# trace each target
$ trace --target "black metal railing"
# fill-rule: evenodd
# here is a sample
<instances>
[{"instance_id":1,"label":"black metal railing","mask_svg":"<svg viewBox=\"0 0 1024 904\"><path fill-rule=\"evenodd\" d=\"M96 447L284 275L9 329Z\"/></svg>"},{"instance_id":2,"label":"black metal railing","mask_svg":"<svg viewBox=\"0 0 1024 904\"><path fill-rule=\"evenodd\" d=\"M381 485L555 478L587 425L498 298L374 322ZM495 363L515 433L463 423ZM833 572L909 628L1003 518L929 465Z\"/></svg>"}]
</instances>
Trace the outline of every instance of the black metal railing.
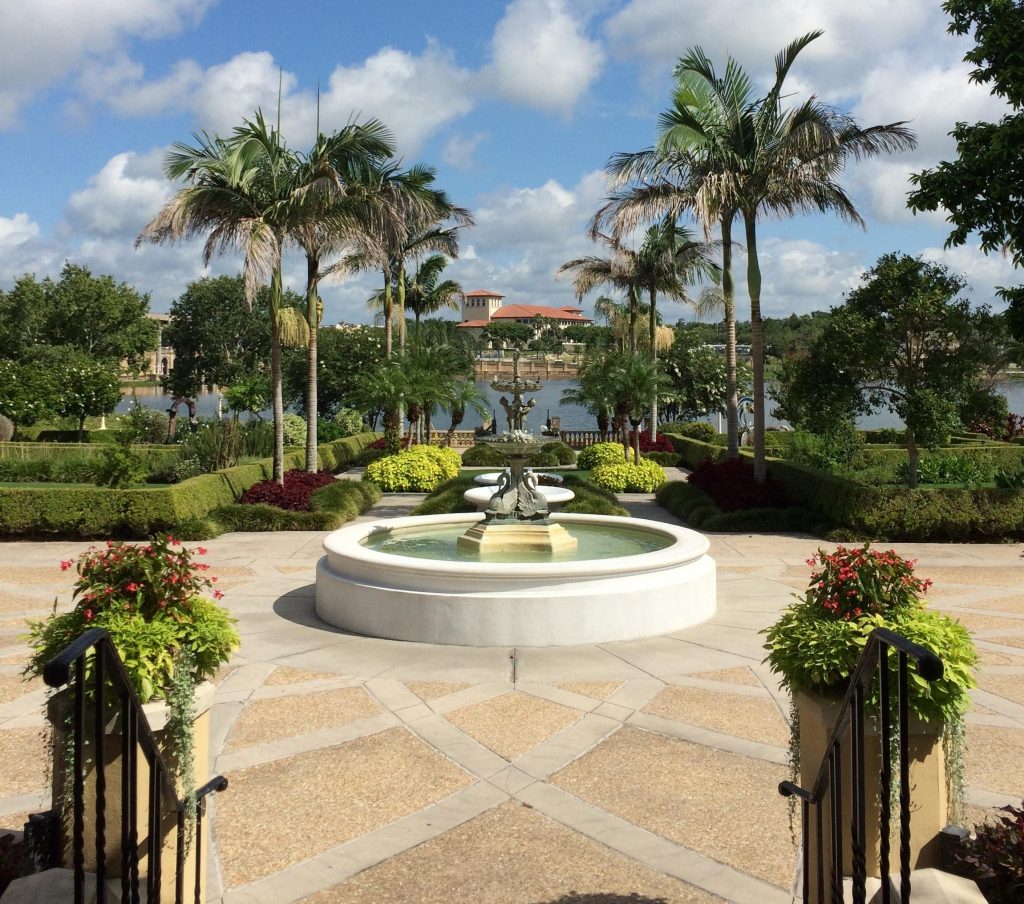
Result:
<instances>
[{"instance_id":1,"label":"black metal railing","mask_svg":"<svg viewBox=\"0 0 1024 904\"><path fill-rule=\"evenodd\" d=\"M95 850L94 874L97 904L106 904L108 870L107 807L107 725L112 713L120 717L120 902L158 904L161 900L164 827L170 822L176 823L175 904L186 902L186 849L189 828L194 828L194 873L192 891L194 904L201 904L202 832L206 797L227 787L227 779L218 775L196 790L194 827L190 825L188 801L179 798L150 726L114 645L103 629L88 630L45 665L43 678L53 689L69 685L72 707L67 726L71 759L70 769L65 769L71 780L71 850L75 904L85 902L86 876L86 808L91 808L91 829ZM148 820L147 836L142 846L137 833L140 814L138 775L140 750L149 769L147 794ZM140 889L140 847L145 850L147 865L144 889ZM92 769L94 787L86 800L86 768ZM86 762L86 749L92 761Z\"/></svg>"},{"instance_id":2,"label":"black metal railing","mask_svg":"<svg viewBox=\"0 0 1024 904\"><path fill-rule=\"evenodd\" d=\"M878 730L879 737L878 860L882 904L891 904L890 856L891 811L890 792L893 776L893 712L896 716L898 731L899 795L899 901L909 904L911 892L910 714L908 701L910 659L915 660L917 673L928 682L942 677L944 665L934 653L885 628L874 629L849 684L827 741L824 756L810 790L786 780L779 785L781 795L800 799L802 811L802 898L804 902L844 904L844 861L847 848L842 808L844 743L849 736L850 803L849 824L853 904L865 904L867 869L867 809L865 747L866 714L865 702L877 675L879 695ZM896 698L893 706L889 655L891 649L896 655ZM828 859L826 864L824 810L828 807ZM811 866L811 830L813 808L815 863Z\"/></svg>"}]
</instances>

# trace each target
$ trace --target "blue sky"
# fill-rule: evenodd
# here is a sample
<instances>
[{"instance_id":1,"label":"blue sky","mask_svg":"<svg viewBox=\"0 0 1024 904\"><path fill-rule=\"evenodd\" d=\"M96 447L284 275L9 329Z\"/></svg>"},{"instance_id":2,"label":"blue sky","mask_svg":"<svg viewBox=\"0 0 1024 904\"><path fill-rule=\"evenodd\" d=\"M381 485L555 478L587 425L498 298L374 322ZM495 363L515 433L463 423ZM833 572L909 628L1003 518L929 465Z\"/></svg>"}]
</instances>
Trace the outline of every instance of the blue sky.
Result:
<instances>
[{"instance_id":1,"label":"blue sky","mask_svg":"<svg viewBox=\"0 0 1024 904\"><path fill-rule=\"evenodd\" d=\"M669 102L672 64L687 48L700 43L716 61L732 52L755 77L767 77L777 50L802 32L824 27L826 35L803 52L788 81L796 97L814 93L870 124L905 119L920 133L915 152L852 167L844 180L869 224L865 232L824 216L764 224L760 248L766 313L776 315L827 308L885 251L899 250L942 261L967 276L975 302L992 302L994 287L1019 281L1008 262L968 247L945 251L942 216L913 217L905 210L906 176L951 155L953 123L997 117L1001 104L967 81L966 42L947 36L939 2L869 0L856 4L814 0L722 0L714 5L687 0L545 0L348 3L305 3L293 7L257 0L13 0L0 6L0 34L6 35L0 70L0 289L23 273L56 274L68 259L114 275L151 294L153 310L165 310L189 281L208 273L236 272L240 261L228 256L203 269L198 243L133 249L134 236L175 190L160 169L166 147L197 129L224 132L260 107L272 112L283 71L283 131L290 144L301 149L313 139L317 81L321 86L321 128L341 127L354 114L378 117L394 128L405 160L435 164L442 187L477 216L448 272L469 290L484 287L504 293L511 303L572 304L572 288L553 274L561 262L591 252L584 225L607 191L601 169L611 153L642 148L653 141L657 114ZM377 284L371 275L323 285L327 321L367 321L365 300ZM291 254L285 276L297 288L305 277L302 262ZM670 320L685 313L681 307L665 311Z\"/></svg>"}]
</instances>

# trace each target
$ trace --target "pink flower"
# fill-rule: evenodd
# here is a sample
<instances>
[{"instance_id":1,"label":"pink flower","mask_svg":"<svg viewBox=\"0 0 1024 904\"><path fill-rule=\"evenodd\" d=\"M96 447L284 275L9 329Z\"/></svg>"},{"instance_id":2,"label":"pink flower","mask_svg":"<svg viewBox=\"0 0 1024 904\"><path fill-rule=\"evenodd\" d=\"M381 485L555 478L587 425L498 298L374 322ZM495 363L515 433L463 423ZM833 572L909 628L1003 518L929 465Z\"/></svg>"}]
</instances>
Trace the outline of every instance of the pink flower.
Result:
<instances>
[{"instance_id":1,"label":"pink flower","mask_svg":"<svg viewBox=\"0 0 1024 904\"><path fill-rule=\"evenodd\" d=\"M60 567L63 572L71 568L73 564L73 560L62 560L60 563Z\"/></svg>"},{"instance_id":2,"label":"pink flower","mask_svg":"<svg viewBox=\"0 0 1024 904\"><path fill-rule=\"evenodd\" d=\"M213 597L218 600L223 598L224 594L219 590L214 590L213 593Z\"/></svg>"},{"instance_id":3,"label":"pink flower","mask_svg":"<svg viewBox=\"0 0 1024 904\"><path fill-rule=\"evenodd\" d=\"M138 590L138 585L133 582L129 582L125 589L129 592L134 592Z\"/></svg>"},{"instance_id":4,"label":"pink flower","mask_svg":"<svg viewBox=\"0 0 1024 904\"><path fill-rule=\"evenodd\" d=\"M196 552L198 555L203 556L207 554L208 550L206 548L199 546L201 547L197 547Z\"/></svg>"},{"instance_id":5,"label":"pink flower","mask_svg":"<svg viewBox=\"0 0 1024 904\"><path fill-rule=\"evenodd\" d=\"M91 621L94 616L93 609L86 608L83 612L83 616L87 621Z\"/></svg>"}]
</instances>

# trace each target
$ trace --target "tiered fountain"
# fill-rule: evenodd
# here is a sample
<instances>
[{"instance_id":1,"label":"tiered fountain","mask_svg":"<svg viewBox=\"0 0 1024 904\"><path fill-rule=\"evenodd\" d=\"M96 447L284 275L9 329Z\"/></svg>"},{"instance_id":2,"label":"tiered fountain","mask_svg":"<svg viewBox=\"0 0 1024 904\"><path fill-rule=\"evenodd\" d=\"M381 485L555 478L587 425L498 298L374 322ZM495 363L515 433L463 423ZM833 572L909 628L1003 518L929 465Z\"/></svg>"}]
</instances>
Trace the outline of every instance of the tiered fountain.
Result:
<instances>
[{"instance_id":1,"label":"tiered fountain","mask_svg":"<svg viewBox=\"0 0 1024 904\"><path fill-rule=\"evenodd\" d=\"M347 526L327 536L317 572L316 612L324 621L360 634L420 642L477 646L547 646L608 642L674 632L708 619L715 610L715 562L707 555L708 539L689 529L640 519L576 514L551 515L544 490L524 464L543 443L526 431L526 418L535 402L524 402L524 393L538 391L540 383L520 378L516 354L512 381L494 380L493 388L513 395L500 400L508 418L508 433L492 441L510 463L482 513L409 517Z\"/></svg>"}]
</instances>

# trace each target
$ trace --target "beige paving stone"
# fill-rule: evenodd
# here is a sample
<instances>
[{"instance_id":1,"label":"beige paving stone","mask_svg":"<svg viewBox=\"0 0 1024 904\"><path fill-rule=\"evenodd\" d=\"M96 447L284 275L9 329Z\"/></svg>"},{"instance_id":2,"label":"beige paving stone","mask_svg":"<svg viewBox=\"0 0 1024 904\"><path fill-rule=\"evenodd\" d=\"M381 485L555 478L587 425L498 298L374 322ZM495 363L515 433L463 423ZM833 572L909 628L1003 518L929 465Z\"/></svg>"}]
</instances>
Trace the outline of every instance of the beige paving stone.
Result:
<instances>
[{"instance_id":1,"label":"beige paving stone","mask_svg":"<svg viewBox=\"0 0 1024 904\"><path fill-rule=\"evenodd\" d=\"M10 674L0 672L0 704L7 703L34 691L45 688L45 684L41 678L34 678L26 681L18 673Z\"/></svg>"},{"instance_id":2,"label":"beige paving stone","mask_svg":"<svg viewBox=\"0 0 1024 904\"><path fill-rule=\"evenodd\" d=\"M974 724L968 725L965 764L967 785L976 786L988 791L1005 793L1024 797L1024 730L1010 729Z\"/></svg>"},{"instance_id":3,"label":"beige paving stone","mask_svg":"<svg viewBox=\"0 0 1024 904\"><path fill-rule=\"evenodd\" d=\"M306 572L310 572L311 573L315 571L315 563L310 563L303 565L291 565L285 564L275 566L276 570L283 574L292 574Z\"/></svg>"},{"instance_id":4,"label":"beige paving stone","mask_svg":"<svg viewBox=\"0 0 1024 904\"><path fill-rule=\"evenodd\" d=\"M608 681L606 682L567 682L556 685L561 689L600 700L606 700L620 688L624 682L620 681Z\"/></svg>"},{"instance_id":5,"label":"beige paving stone","mask_svg":"<svg viewBox=\"0 0 1024 904\"><path fill-rule=\"evenodd\" d=\"M993 615L980 615L972 613L948 612L949 616L960 622L972 632L976 632L996 630L1013 630L1019 628L1024 628L1024 620L1020 619L1005 618Z\"/></svg>"},{"instance_id":6,"label":"beige paving stone","mask_svg":"<svg viewBox=\"0 0 1024 904\"><path fill-rule=\"evenodd\" d=\"M0 837L7 831L23 831L28 818L32 811L18 811L18 812L6 814L0 812Z\"/></svg>"},{"instance_id":7,"label":"beige paving stone","mask_svg":"<svg viewBox=\"0 0 1024 904\"><path fill-rule=\"evenodd\" d=\"M409 681L405 683L409 690L422 700L428 702L468 688L470 685L466 683L450 682Z\"/></svg>"},{"instance_id":8,"label":"beige paving stone","mask_svg":"<svg viewBox=\"0 0 1024 904\"><path fill-rule=\"evenodd\" d=\"M417 847L361 873L346 882L304 900L303 904L436 904L534 904L538 902L588 904L710 904L721 900L678 880L660 874L589 839L520 804L509 802Z\"/></svg>"},{"instance_id":9,"label":"beige paving stone","mask_svg":"<svg viewBox=\"0 0 1024 904\"><path fill-rule=\"evenodd\" d=\"M686 722L738 737L783 747L788 746L790 733L787 724L772 700L689 687L667 687L644 707L643 712L678 721Z\"/></svg>"},{"instance_id":10,"label":"beige paving stone","mask_svg":"<svg viewBox=\"0 0 1024 904\"><path fill-rule=\"evenodd\" d=\"M30 596L8 591L0 591L0 612L4 613L13 612L37 612L44 615L53 609L53 599L39 596Z\"/></svg>"},{"instance_id":11,"label":"beige paving stone","mask_svg":"<svg viewBox=\"0 0 1024 904\"><path fill-rule=\"evenodd\" d=\"M37 728L0 729L0 798L41 790L49 786L49 756L46 730Z\"/></svg>"},{"instance_id":12,"label":"beige paving stone","mask_svg":"<svg viewBox=\"0 0 1024 904\"><path fill-rule=\"evenodd\" d=\"M317 731L324 728L341 725L378 714L381 708L359 687L330 690L308 694L292 695L252 701L244 709L228 735L223 752L228 753L258 744Z\"/></svg>"},{"instance_id":13,"label":"beige paving stone","mask_svg":"<svg viewBox=\"0 0 1024 904\"><path fill-rule=\"evenodd\" d=\"M338 674L282 666L276 668L263 683L266 686L281 686L318 680L338 679Z\"/></svg>"},{"instance_id":14,"label":"beige paving stone","mask_svg":"<svg viewBox=\"0 0 1024 904\"><path fill-rule=\"evenodd\" d=\"M1020 656L987 650L979 650L979 660L982 665L993 666L1017 666L1024 665L1024 653Z\"/></svg>"},{"instance_id":15,"label":"beige paving stone","mask_svg":"<svg viewBox=\"0 0 1024 904\"><path fill-rule=\"evenodd\" d=\"M981 688L1024 706L1024 675L1017 675L995 674L983 672L979 678L979 684Z\"/></svg>"},{"instance_id":16,"label":"beige paving stone","mask_svg":"<svg viewBox=\"0 0 1024 904\"><path fill-rule=\"evenodd\" d=\"M554 734L569 726L580 717L580 713L574 709L518 692L512 692L444 714L447 720L505 759L512 760L524 754Z\"/></svg>"},{"instance_id":17,"label":"beige paving stone","mask_svg":"<svg viewBox=\"0 0 1024 904\"><path fill-rule=\"evenodd\" d=\"M346 841L365 834L446 797L473 781L470 776L401 727L336 746L306 753L228 774L229 789L218 796L215 830L227 888L257 880Z\"/></svg>"},{"instance_id":18,"label":"beige paving stone","mask_svg":"<svg viewBox=\"0 0 1024 904\"><path fill-rule=\"evenodd\" d=\"M968 804L964 806L964 821L966 827L971 828L984 823L993 821L994 817L999 816L999 811L994 809Z\"/></svg>"},{"instance_id":19,"label":"beige paving stone","mask_svg":"<svg viewBox=\"0 0 1024 904\"><path fill-rule=\"evenodd\" d=\"M63 573L59 565L59 561L55 560L51 566L24 566L4 564L0 566L0 582L23 586L33 586L65 585L70 589L77 577L77 573L72 569Z\"/></svg>"},{"instance_id":20,"label":"beige paving stone","mask_svg":"<svg viewBox=\"0 0 1024 904\"><path fill-rule=\"evenodd\" d=\"M948 584L953 584L1011 588L1018 587L1024 580L1024 565L1017 567L995 567L989 564L975 566L947 567L939 566L918 566L915 570L919 576L931 579L938 588Z\"/></svg>"},{"instance_id":21,"label":"beige paving stone","mask_svg":"<svg viewBox=\"0 0 1024 904\"><path fill-rule=\"evenodd\" d=\"M27 663L28 657L28 653L13 653L0 658L0 665L12 665L22 667Z\"/></svg>"},{"instance_id":22,"label":"beige paving stone","mask_svg":"<svg viewBox=\"0 0 1024 904\"><path fill-rule=\"evenodd\" d=\"M1017 614L1024 615L1024 595L1016 595L1012 596L992 598L964 603L964 605L972 608L996 611L1003 611Z\"/></svg>"},{"instance_id":23,"label":"beige paving stone","mask_svg":"<svg viewBox=\"0 0 1024 904\"><path fill-rule=\"evenodd\" d=\"M748 666L740 666L734 668L705 672L695 673L689 677L748 686L762 686L760 682Z\"/></svg>"},{"instance_id":24,"label":"beige paving stone","mask_svg":"<svg viewBox=\"0 0 1024 904\"><path fill-rule=\"evenodd\" d=\"M727 572L745 574L752 574L761 570L762 566L758 565L740 566L742 565L719 565L717 570Z\"/></svg>"},{"instance_id":25,"label":"beige paving stone","mask_svg":"<svg viewBox=\"0 0 1024 904\"><path fill-rule=\"evenodd\" d=\"M969 712L982 715L999 715L994 710L977 703L972 703Z\"/></svg>"},{"instance_id":26,"label":"beige paving stone","mask_svg":"<svg viewBox=\"0 0 1024 904\"><path fill-rule=\"evenodd\" d=\"M1024 635L1004 635L1002 636L988 636L982 639L986 641L997 644L1024 649Z\"/></svg>"},{"instance_id":27,"label":"beige paving stone","mask_svg":"<svg viewBox=\"0 0 1024 904\"><path fill-rule=\"evenodd\" d=\"M779 782L788 777L785 767L625 727L552 777L554 784L638 826L781 887L791 886L796 853L791 844L786 802L774 792Z\"/></svg>"}]
</instances>

